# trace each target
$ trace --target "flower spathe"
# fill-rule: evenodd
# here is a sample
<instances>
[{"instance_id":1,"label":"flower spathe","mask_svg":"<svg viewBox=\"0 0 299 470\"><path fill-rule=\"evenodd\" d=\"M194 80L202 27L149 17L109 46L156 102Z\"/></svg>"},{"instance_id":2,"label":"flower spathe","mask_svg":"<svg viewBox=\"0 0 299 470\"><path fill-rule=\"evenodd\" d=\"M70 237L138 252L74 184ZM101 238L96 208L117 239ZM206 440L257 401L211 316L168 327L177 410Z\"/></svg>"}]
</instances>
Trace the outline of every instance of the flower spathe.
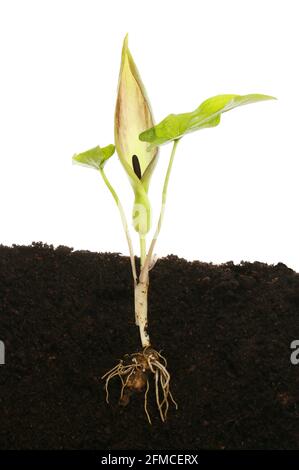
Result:
<instances>
[{"instance_id":1,"label":"flower spathe","mask_svg":"<svg viewBox=\"0 0 299 470\"><path fill-rule=\"evenodd\" d=\"M116 106L115 113L115 145L120 160L129 178L135 194L135 201L133 213L133 224L136 230L140 233L147 233L150 227L150 204L147 195L148 188L150 180L157 158L158 149L156 146L149 151L147 142L142 142L139 138L140 133L150 128L154 125L153 118L149 102L142 82L138 71L128 47L128 36L126 36L123 45Z\"/></svg>"}]
</instances>

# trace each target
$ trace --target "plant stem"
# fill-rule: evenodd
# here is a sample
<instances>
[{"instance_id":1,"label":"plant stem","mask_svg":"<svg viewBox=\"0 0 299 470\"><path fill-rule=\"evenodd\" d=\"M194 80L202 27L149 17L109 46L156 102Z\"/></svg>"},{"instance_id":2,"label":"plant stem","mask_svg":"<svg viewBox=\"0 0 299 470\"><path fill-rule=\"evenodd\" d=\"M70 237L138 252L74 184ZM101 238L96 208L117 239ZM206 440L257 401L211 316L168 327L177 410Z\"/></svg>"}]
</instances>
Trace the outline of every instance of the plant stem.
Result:
<instances>
[{"instance_id":1,"label":"plant stem","mask_svg":"<svg viewBox=\"0 0 299 470\"><path fill-rule=\"evenodd\" d=\"M167 170L164 182L162 194L162 202L161 207L160 214L156 230L153 237L148 253L146 257L140 277L141 282L148 278L148 273L152 259L153 255L153 251L155 247L156 242L160 232L163 220L165 210L169 180L176 150L179 139L174 140L174 141L172 150Z\"/></svg>"},{"instance_id":2,"label":"plant stem","mask_svg":"<svg viewBox=\"0 0 299 470\"><path fill-rule=\"evenodd\" d=\"M128 245L131 263L132 273L134 282L134 286L136 286L137 282L137 276L136 269L135 260L132 242L130 235L126 218L124 210L119 198L116 192L110 183L105 173L103 168L99 170L104 181L109 190L113 197L117 205L121 218L122 223L125 233Z\"/></svg>"},{"instance_id":3,"label":"plant stem","mask_svg":"<svg viewBox=\"0 0 299 470\"><path fill-rule=\"evenodd\" d=\"M146 255L146 240L145 235L143 235L139 234L140 244L140 268L141 270L143 266L145 261Z\"/></svg>"},{"instance_id":4,"label":"plant stem","mask_svg":"<svg viewBox=\"0 0 299 470\"><path fill-rule=\"evenodd\" d=\"M136 324L139 328L141 341L143 348L150 346L150 339L147 330L148 323L147 316L148 297L149 275L149 271L152 259L155 244L161 229L166 203L169 180L177 145L179 140L178 138L174 142L167 170L164 182L162 194L162 202L160 214L156 230L147 255L145 256L146 251L145 248L145 238L140 237L141 268L138 284L135 287L135 316Z\"/></svg>"},{"instance_id":5,"label":"plant stem","mask_svg":"<svg viewBox=\"0 0 299 470\"><path fill-rule=\"evenodd\" d=\"M148 277L143 281L139 281L135 288L135 316L136 324L139 328L141 343L143 348L150 346L150 339L147 330L148 322L147 318L148 302L148 287L149 283L148 281Z\"/></svg>"}]
</instances>

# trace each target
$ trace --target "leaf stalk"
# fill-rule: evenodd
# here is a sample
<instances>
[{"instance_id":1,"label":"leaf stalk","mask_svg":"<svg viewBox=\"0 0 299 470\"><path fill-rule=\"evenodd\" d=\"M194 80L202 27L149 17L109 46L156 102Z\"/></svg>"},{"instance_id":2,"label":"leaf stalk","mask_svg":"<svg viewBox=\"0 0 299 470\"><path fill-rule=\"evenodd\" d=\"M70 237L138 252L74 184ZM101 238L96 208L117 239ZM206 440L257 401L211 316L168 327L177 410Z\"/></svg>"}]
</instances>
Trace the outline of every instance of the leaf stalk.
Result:
<instances>
[{"instance_id":1,"label":"leaf stalk","mask_svg":"<svg viewBox=\"0 0 299 470\"><path fill-rule=\"evenodd\" d=\"M161 208L160 213L156 229L147 254L141 273L140 277L140 281L144 281L148 276L148 272L152 263L153 255L154 250L157 239L160 233L161 228L164 217L165 208L166 204L169 181L170 176L176 151L178 143L180 139L174 140L171 154L163 186Z\"/></svg>"},{"instance_id":2,"label":"leaf stalk","mask_svg":"<svg viewBox=\"0 0 299 470\"><path fill-rule=\"evenodd\" d=\"M104 171L104 168L100 168L100 172L103 179L106 185L113 197L115 201L119 211L122 223L125 233L128 245L130 257L132 273L134 284L135 287L137 284L137 276L135 260L133 246L128 227L128 225L124 210L120 200L116 192L110 183Z\"/></svg>"}]
</instances>

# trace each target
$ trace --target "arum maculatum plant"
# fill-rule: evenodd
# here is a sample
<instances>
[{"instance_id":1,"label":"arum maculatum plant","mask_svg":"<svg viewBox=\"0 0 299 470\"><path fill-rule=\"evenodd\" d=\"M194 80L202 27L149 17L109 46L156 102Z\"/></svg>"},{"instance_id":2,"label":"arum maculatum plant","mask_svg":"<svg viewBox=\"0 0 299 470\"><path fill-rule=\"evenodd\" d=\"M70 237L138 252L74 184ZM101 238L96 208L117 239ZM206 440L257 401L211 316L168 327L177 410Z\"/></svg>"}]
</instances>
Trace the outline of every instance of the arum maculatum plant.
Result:
<instances>
[{"instance_id":1,"label":"arum maculatum plant","mask_svg":"<svg viewBox=\"0 0 299 470\"><path fill-rule=\"evenodd\" d=\"M141 349L133 354L128 354L102 377L105 381L106 401L109 402L109 382L115 377L120 378L120 403L126 405L134 392L144 392L144 409L149 422L151 422L148 406L148 394L152 383L154 388L157 407L162 421L166 420L169 404L177 405L170 391L170 375L168 371L166 359L152 346L148 332L148 299L149 273L155 262L154 249L162 224L170 175L178 143L187 134L201 129L218 126L222 114L237 107L252 103L274 99L273 97L261 94L238 95L234 94L217 95L206 100L193 111L181 114L170 114L158 124L154 126L153 116L145 90L136 66L128 47L127 35L123 45L114 123L115 145L99 146L74 156L73 161L98 171L117 204L129 249L135 296L135 320L140 332ZM105 165L114 154L115 150L131 184L134 194L134 200L132 218L134 230L138 233L140 242L140 266L137 273L134 252L126 216L118 195L105 174ZM148 195L149 186L152 174L157 162L159 146L172 142L172 149L163 187L161 209L153 237L147 248L147 235L151 227L151 207Z\"/></svg>"}]
</instances>

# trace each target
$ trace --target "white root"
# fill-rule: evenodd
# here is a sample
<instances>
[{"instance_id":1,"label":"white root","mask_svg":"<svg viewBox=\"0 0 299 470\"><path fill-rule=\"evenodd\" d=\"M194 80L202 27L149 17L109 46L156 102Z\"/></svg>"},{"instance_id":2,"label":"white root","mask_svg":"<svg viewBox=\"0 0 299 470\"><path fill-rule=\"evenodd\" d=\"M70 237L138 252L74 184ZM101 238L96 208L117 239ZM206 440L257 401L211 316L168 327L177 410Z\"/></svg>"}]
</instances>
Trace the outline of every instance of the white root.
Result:
<instances>
[{"instance_id":1,"label":"white root","mask_svg":"<svg viewBox=\"0 0 299 470\"><path fill-rule=\"evenodd\" d=\"M131 363L126 365L125 366L122 360L102 377L102 379L106 379L105 387L106 393L106 401L109 402L109 383L111 379L117 376L120 378L122 386L120 396L120 400L123 400L126 389L130 392L131 388L130 379L139 372L145 373L144 387L146 388L144 398L144 407L147 418L151 425L151 419L148 410L148 394L150 386L148 373L152 373L154 381L155 395L157 407L159 411L160 417L163 422L166 420L170 401L171 401L177 410L178 407L170 391L170 375L166 368L167 364L166 359L158 352L150 348L146 347L143 352L137 353L131 355Z\"/></svg>"}]
</instances>

